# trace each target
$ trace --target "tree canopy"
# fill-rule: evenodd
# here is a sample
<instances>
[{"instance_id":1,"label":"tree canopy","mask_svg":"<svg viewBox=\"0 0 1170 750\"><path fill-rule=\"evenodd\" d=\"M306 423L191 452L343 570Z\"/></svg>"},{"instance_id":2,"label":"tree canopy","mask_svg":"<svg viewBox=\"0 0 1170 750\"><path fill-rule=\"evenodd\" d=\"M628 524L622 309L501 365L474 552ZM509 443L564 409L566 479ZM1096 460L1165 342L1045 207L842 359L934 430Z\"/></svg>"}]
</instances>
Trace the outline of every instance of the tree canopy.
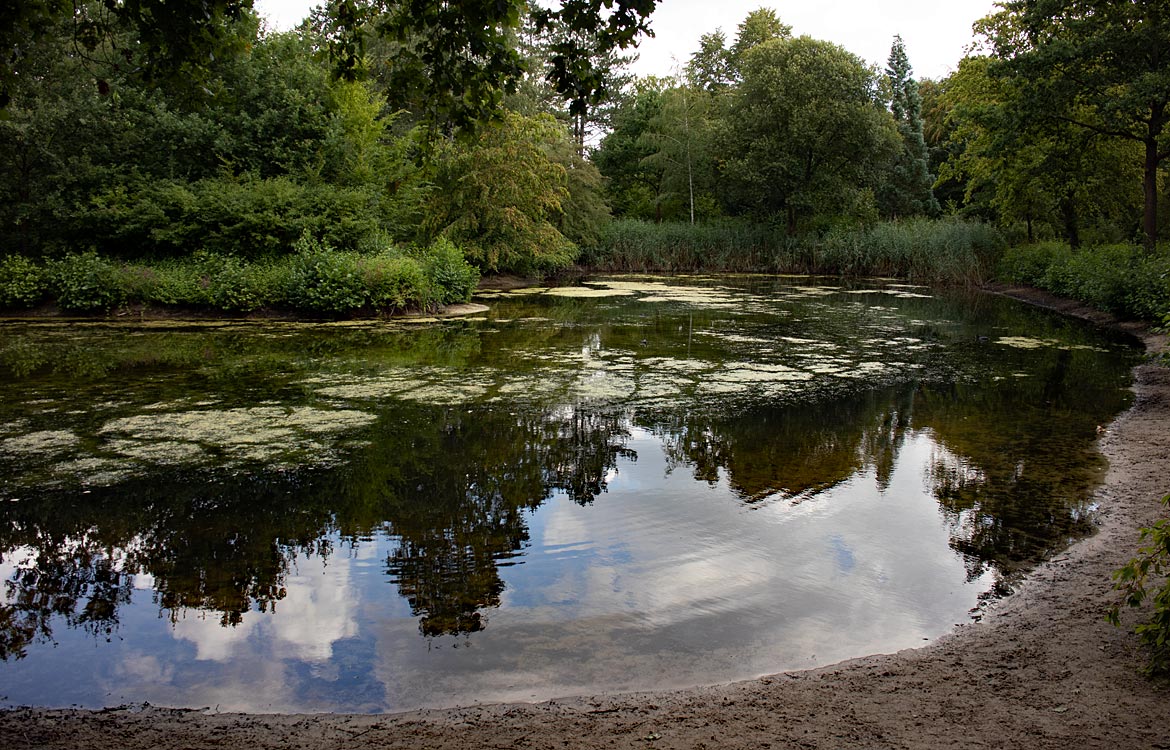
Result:
<instances>
[{"instance_id":1,"label":"tree canopy","mask_svg":"<svg viewBox=\"0 0 1170 750\"><path fill-rule=\"evenodd\" d=\"M1011 79L1020 88L1012 106L1020 121L1058 121L1106 138L1130 141L1141 145L1142 184L1144 197L1142 228L1147 248L1153 249L1158 239L1158 169L1170 155L1170 59L1170 3L1165 0L1145 0L1141 2L1100 2L1093 0L1015 0L1002 4L1002 9L981 24L996 58L989 71L994 76Z\"/></svg>"},{"instance_id":2,"label":"tree canopy","mask_svg":"<svg viewBox=\"0 0 1170 750\"><path fill-rule=\"evenodd\" d=\"M773 40L750 49L742 65L743 82L736 93L728 120L724 170L736 199L760 215L784 214L789 232L795 233L799 216L872 183L879 165L891 156L898 141L895 126L882 101L877 76L860 59L836 45L806 37Z\"/></svg>"}]
</instances>

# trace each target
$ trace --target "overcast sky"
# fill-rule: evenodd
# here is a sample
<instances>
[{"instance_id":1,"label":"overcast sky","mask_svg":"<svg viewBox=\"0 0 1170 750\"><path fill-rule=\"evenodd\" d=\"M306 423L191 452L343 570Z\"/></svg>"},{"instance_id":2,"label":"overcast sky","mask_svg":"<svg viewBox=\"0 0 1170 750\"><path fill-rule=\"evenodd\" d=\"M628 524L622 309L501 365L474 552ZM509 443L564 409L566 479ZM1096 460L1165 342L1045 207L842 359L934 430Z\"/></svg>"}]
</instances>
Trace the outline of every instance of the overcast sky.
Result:
<instances>
[{"instance_id":1,"label":"overcast sky","mask_svg":"<svg viewBox=\"0 0 1170 750\"><path fill-rule=\"evenodd\" d=\"M640 57L633 70L640 75L670 75L675 61L685 62L697 48L699 36L721 26L731 43L734 39L737 26L750 11L762 6L774 9L783 22L793 26L794 34L832 41L868 61L884 67L894 34L902 34L916 78L942 78L955 69L967 46L973 41L972 23L991 12L994 0L904 0L881 2L871 0L689 0L662 0L651 19L656 38L642 40L638 49ZM313 0L255 0L256 9L281 31L295 26L317 2Z\"/></svg>"}]
</instances>

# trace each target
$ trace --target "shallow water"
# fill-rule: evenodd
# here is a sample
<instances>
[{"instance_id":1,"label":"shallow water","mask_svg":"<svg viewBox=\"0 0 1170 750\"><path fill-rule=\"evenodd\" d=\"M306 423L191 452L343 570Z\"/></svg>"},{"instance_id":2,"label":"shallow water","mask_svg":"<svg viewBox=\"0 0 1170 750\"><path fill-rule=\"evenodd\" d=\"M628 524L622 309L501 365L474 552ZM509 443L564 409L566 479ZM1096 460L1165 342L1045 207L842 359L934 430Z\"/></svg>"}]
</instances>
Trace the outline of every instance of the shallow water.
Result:
<instances>
[{"instance_id":1,"label":"shallow water","mask_svg":"<svg viewBox=\"0 0 1170 750\"><path fill-rule=\"evenodd\" d=\"M1028 564L1093 528L1087 496L1103 468L1094 446L1096 428L1128 405L1129 370L1139 355L1131 343L1012 301L875 280L860 284L766 277L616 277L575 289L484 294L489 313L465 320L320 324L0 323L0 579L7 581L0 616L0 702L14 704L105 706L133 702L257 711L375 711L720 682L918 645L945 632Z\"/></svg>"}]
</instances>

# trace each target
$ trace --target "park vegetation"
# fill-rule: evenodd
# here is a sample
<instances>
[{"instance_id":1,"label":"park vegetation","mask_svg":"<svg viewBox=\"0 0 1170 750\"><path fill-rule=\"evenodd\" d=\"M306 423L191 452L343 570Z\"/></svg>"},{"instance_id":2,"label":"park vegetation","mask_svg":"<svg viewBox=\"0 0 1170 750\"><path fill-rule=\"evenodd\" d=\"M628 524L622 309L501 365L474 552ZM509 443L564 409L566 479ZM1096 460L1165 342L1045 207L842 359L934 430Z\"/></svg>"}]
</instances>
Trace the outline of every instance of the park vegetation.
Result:
<instances>
[{"instance_id":1,"label":"park vegetation","mask_svg":"<svg viewBox=\"0 0 1170 750\"><path fill-rule=\"evenodd\" d=\"M553 10L527 2L332 0L288 33L265 31L245 0L203 1L209 13L158 24L157 1L67 4L38 0L20 6L0 31L6 61L0 69L0 306L22 308L54 300L65 310L106 310L122 304L173 304L231 311L280 307L335 314L425 308L469 298L478 274L552 275L573 267L620 271L741 271L895 275L928 282L979 283L994 278L1040 286L1125 315L1157 319L1170 308L1170 259L1157 237L1165 228L1164 164L1170 153L1170 75L1157 57L1170 35L1170 15L1150 5L1024 0L1003 3L976 26L978 42L944 80L916 80L905 45L896 37L882 69L835 44L798 34L767 7L752 12L729 34L713 28L669 77L633 78L624 52L647 27L654 0L569 0ZM337 292L329 274L361 282Z\"/></svg>"}]
</instances>

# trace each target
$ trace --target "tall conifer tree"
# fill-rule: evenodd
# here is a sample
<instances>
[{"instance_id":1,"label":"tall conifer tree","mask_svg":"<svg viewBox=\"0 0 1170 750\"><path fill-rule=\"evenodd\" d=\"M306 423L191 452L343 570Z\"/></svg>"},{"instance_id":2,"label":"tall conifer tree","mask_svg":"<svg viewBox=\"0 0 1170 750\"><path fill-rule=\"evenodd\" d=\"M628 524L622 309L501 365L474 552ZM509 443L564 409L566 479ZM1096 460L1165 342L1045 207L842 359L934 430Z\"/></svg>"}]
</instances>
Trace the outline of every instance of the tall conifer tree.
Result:
<instances>
[{"instance_id":1,"label":"tall conifer tree","mask_svg":"<svg viewBox=\"0 0 1170 750\"><path fill-rule=\"evenodd\" d=\"M940 207L931 190L935 179L928 170L928 153L923 133L922 106L917 83L912 76L912 71L901 37L895 36L888 62L886 74L891 90L891 109L902 139L902 148L895 160L887 180L878 193L879 208L889 218L939 214Z\"/></svg>"}]
</instances>

